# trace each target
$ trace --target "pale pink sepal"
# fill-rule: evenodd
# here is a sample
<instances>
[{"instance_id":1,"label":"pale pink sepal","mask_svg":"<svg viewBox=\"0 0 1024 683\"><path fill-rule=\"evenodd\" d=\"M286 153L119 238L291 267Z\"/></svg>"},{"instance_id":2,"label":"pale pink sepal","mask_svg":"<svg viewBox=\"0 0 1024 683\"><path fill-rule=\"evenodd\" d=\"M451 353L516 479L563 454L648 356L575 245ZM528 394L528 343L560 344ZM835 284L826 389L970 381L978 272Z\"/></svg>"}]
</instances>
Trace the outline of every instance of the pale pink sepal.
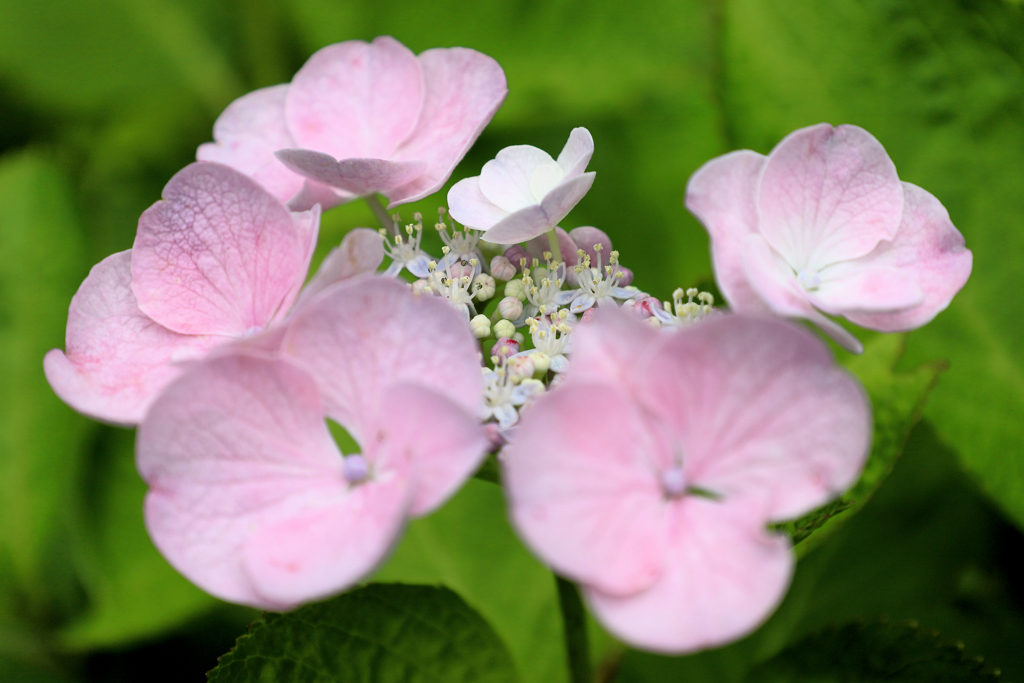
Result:
<instances>
[{"instance_id":1,"label":"pale pink sepal","mask_svg":"<svg viewBox=\"0 0 1024 683\"><path fill-rule=\"evenodd\" d=\"M952 298L964 286L972 270L972 252L966 248L963 236L953 225L946 210L932 194L910 183L903 183L905 199L903 218L899 231L893 241L880 243L873 252L849 265L875 265L895 268L914 277L923 294L923 301L910 309L887 312L873 312L865 310L848 310L843 314L857 324L873 329L892 332L914 329L927 323L948 306Z\"/></svg>"},{"instance_id":2,"label":"pale pink sepal","mask_svg":"<svg viewBox=\"0 0 1024 683\"><path fill-rule=\"evenodd\" d=\"M663 537L665 507L657 478L653 474L651 454L667 450L628 399L616 393L612 384L577 382L540 397L528 412L529 429L521 428L502 454L503 472L513 522L534 552L561 574L613 594L627 595L650 587L662 573L665 541Z\"/></svg>"},{"instance_id":3,"label":"pale pink sepal","mask_svg":"<svg viewBox=\"0 0 1024 683\"><path fill-rule=\"evenodd\" d=\"M385 277L365 276L333 285L319 294L293 316L281 351L309 370L321 386L328 414L344 424L357 439L369 438L368 431L373 412L380 403L382 390L395 382L407 381L421 384L436 391L475 416L482 396L483 383L476 357L477 344L458 312L440 298L414 295L406 284Z\"/></svg>"},{"instance_id":4,"label":"pale pink sepal","mask_svg":"<svg viewBox=\"0 0 1024 683\"><path fill-rule=\"evenodd\" d=\"M287 126L299 147L318 151L337 159L362 158L389 159L416 127L424 97L423 76L419 62L409 49L389 36L381 36L369 43L353 40L324 47L312 55L293 78L285 105Z\"/></svg>"},{"instance_id":5,"label":"pale pink sepal","mask_svg":"<svg viewBox=\"0 0 1024 683\"><path fill-rule=\"evenodd\" d=\"M197 151L197 160L218 162L231 167L253 178L283 203L288 203L303 187L303 180L285 167L273 154L277 150L295 147L295 142L285 124L285 99L290 85L283 84L256 90L237 99L227 107L214 124L214 142L201 145Z\"/></svg>"},{"instance_id":6,"label":"pale pink sepal","mask_svg":"<svg viewBox=\"0 0 1024 683\"><path fill-rule=\"evenodd\" d=\"M131 288L131 250L112 254L94 267L71 301L66 334L66 351L52 350L44 357L44 370L50 385L60 398L77 410L100 420L127 425L139 423L157 393L180 374L182 363L201 356L212 347L225 342L225 338L212 335L181 335L156 323L139 309Z\"/></svg>"},{"instance_id":7,"label":"pale pink sepal","mask_svg":"<svg viewBox=\"0 0 1024 683\"><path fill-rule=\"evenodd\" d=\"M307 149L283 149L275 153L278 159L292 171L318 183L358 196L380 192L384 194L421 176L428 166L422 161L398 162L373 158L347 158L339 161L329 155Z\"/></svg>"},{"instance_id":8,"label":"pale pink sepal","mask_svg":"<svg viewBox=\"0 0 1024 683\"><path fill-rule=\"evenodd\" d=\"M511 214L484 232L484 239L497 244L512 244L525 241L544 233L567 216L570 211L586 194L593 184L596 174L589 172L566 181L549 192L541 202Z\"/></svg>"},{"instance_id":9,"label":"pale pink sepal","mask_svg":"<svg viewBox=\"0 0 1024 683\"><path fill-rule=\"evenodd\" d=\"M388 208L423 198L440 189L502 104L508 92L505 75L499 64L490 57L474 50L456 47L445 49L438 48L425 51L418 58L423 70L425 97L417 128L394 156L395 161L426 161L428 166L423 174L404 185L384 193L391 202Z\"/></svg>"},{"instance_id":10,"label":"pale pink sepal","mask_svg":"<svg viewBox=\"0 0 1024 683\"><path fill-rule=\"evenodd\" d=\"M291 214L280 202L250 178L229 167L210 162L197 162L178 172L166 185L162 199L141 215L132 256L132 286L142 311L163 325L179 333L239 335L253 329L260 329L286 314L302 284L316 227L311 226L311 215Z\"/></svg>"},{"instance_id":11,"label":"pale pink sepal","mask_svg":"<svg viewBox=\"0 0 1024 683\"><path fill-rule=\"evenodd\" d=\"M648 411L670 425L677 438L687 480L730 501L753 498L761 502L763 514L771 521L787 520L816 508L854 484L870 451L872 433L871 406L863 389L855 379L836 364L826 347L805 329L777 319L723 316L705 321L685 333L667 337L636 371L635 392Z\"/></svg>"},{"instance_id":12,"label":"pale pink sepal","mask_svg":"<svg viewBox=\"0 0 1024 683\"><path fill-rule=\"evenodd\" d=\"M749 313L766 312L768 308L761 297L751 288L742 266L742 243L747 234L756 233L758 224L757 207L755 200L757 181L767 157L747 150L730 153L707 162L692 175L687 185L685 203L687 207L707 229L710 237L715 280L733 312Z\"/></svg>"},{"instance_id":13,"label":"pale pink sepal","mask_svg":"<svg viewBox=\"0 0 1024 683\"><path fill-rule=\"evenodd\" d=\"M384 253L382 238L376 231L368 228L356 228L346 234L339 246L331 250L321 263L316 273L303 289L295 306L299 306L321 291L338 282L363 274L374 272L383 261Z\"/></svg>"},{"instance_id":14,"label":"pale pink sepal","mask_svg":"<svg viewBox=\"0 0 1024 683\"><path fill-rule=\"evenodd\" d=\"M903 204L903 191L894 165L880 143L866 131L856 126L844 125L836 127L824 123L795 131L781 141L769 156L761 173L758 188L759 231L796 271L808 266L816 268L866 255L882 240L892 239L899 227Z\"/></svg>"},{"instance_id":15,"label":"pale pink sepal","mask_svg":"<svg viewBox=\"0 0 1024 683\"><path fill-rule=\"evenodd\" d=\"M665 555L662 579L646 591L627 597L612 596L590 587L584 590L585 599L604 626L613 634L631 646L668 654L681 654L718 646L736 640L758 627L775 609L782 600L791 579L794 563L787 539L751 525L748 514L738 506L728 506L704 499L694 498L673 505L670 539Z\"/></svg>"},{"instance_id":16,"label":"pale pink sepal","mask_svg":"<svg viewBox=\"0 0 1024 683\"><path fill-rule=\"evenodd\" d=\"M139 430L136 454L139 471L150 487L145 506L147 529L158 548L179 571L206 591L224 599L267 609L285 609L342 589L372 569L388 550L402 523L409 493L407 469L403 458L377 463L380 482L368 481L353 490L343 478L341 457L327 430L316 384L306 373L285 362L233 355L212 358L192 368L159 397ZM325 533L331 525L341 532Z\"/></svg>"}]
</instances>

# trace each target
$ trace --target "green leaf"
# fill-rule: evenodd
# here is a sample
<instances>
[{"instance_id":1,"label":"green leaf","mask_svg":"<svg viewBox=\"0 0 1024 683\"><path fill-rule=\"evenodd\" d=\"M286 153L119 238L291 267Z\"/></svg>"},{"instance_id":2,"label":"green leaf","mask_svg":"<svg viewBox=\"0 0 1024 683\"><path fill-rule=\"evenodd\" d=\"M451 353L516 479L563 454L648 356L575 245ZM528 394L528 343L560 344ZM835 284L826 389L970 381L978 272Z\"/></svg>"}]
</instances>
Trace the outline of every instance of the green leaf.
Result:
<instances>
[{"instance_id":1,"label":"green leaf","mask_svg":"<svg viewBox=\"0 0 1024 683\"><path fill-rule=\"evenodd\" d=\"M875 621L868 623L856 622L826 629L797 643L766 663L753 669L746 680L752 683L872 683L882 680L898 683L931 683L938 680L947 683L996 683L1000 676L986 671L981 661L966 658L961 648L943 643L935 631L920 628L915 622L896 624Z\"/></svg>"},{"instance_id":2,"label":"green leaf","mask_svg":"<svg viewBox=\"0 0 1024 683\"><path fill-rule=\"evenodd\" d=\"M839 498L797 520L775 526L791 536L798 556L804 556L864 505L889 475L912 429L919 419L927 398L945 367L942 363L925 364L910 372L896 372L895 367L903 353L904 335L875 335L866 345L862 356L847 356L847 367L861 381L871 401L874 421L874 432L872 449L860 479L852 488Z\"/></svg>"},{"instance_id":3,"label":"green leaf","mask_svg":"<svg viewBox=\"0 0 1024 683\"><path fill-rule=\"evenodd\" d=\"M40 153L27 152L0 159L0 375L3 389L0 393L0 612L0 623L13 617L15 622L27 621L32 627L16 629L19 638L28 637L32 630L45 630L74 610L79 596L67 554L74 521L66 502L73 499L90 424L65 406L53 393L42 374L42 358L49 349L63 346L68 303L86 273L81 235L65 181L53 165Z\"/></svg>"},{"instance_id":4,"label":"green leaf","mask_svg":"<svg viewBox=\"0 0 1024 683\"><path fill-rule=\"evenodd\" d=\"M145 529L142 511L146 487L137 472L133 455L134 430L106 429L89 470L85 505L80 514L84 521L78 563L87 592L88 607L61 631L59 641L61 648L77 652L102 647L123 646L160 635L223 604L194 586L174 570L154 547Z\"/></svg>"},{"instance_id":5,"label":"green leaf","mask_svg":"<svg viewBox=\"0 0 1024 683\"><path fill-rule=\"evenodd\" d=\"M251 627L249 634L240 638L235 648L221 658L218 667L208 674L209 683L236 683L276 681L299 683L320 683L358 681L381 683L433 682L440 683L512 683L518 680L509 653L485 620L454 593L446 588L397 584L372 584L347 594L285 614L269 614Z\"/></svg>"},{"instance_id":6,"label":"green leaf","mask_svg":"<svg viewBox=\"0 0 1024 683\"><path fill-rule=\"evenodd\" d=\"M973 277L948 310L923 329L908 335L906 362L911 365L930 358L948 358L950 369L928 403L926 413L985 489L1022 526L1024 516L1024 338L1015 293L1024 288L1024 271L1017 265L1024 246L1024 200L1021 192L1024 170L1024 41L1024 12L1013 4L991 0L967 3L950 0L858 0L775 2L768 0L732 0L725 5L725 108L740 145L765 152L792 129L823 121L856 123L868 129L886 146L903 179L926 188L944 203L975 255Z\"/></svg>"}]
</instances>

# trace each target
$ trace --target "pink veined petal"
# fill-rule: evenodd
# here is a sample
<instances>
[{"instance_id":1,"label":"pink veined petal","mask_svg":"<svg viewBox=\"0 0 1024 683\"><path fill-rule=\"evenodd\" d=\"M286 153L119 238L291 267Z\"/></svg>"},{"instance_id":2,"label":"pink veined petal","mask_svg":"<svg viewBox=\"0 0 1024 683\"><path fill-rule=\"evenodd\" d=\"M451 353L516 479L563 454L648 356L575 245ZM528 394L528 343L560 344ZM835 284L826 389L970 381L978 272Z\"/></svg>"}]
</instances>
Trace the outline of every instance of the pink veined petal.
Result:
<instances>
[{"instance_id":1,"label":"pink veined petal","mask_svg":"<svg viewBox=\"0 0 1024 683\"><path fill-rule=\"evenodd\" d=\"M296 74L289 89L285 110L288 127L299 147L318 151L341 160L352 158L389 159L415 128L423 106L424 90L422 70L414 54L393 38L382 35L369 44L354 40L328 46L316 52Z\"/></svg>"},{"instance_id":2,"label":"pink veined petal","mask_svg":"<svg viewBox=\"0 0 1024 683\"><path fill-rule=\"evenodd\" d=\"M319 509L343 503L347 494L340 455L327 430L315 381L302 371L284 361L260 359L241 355L225 355L197 364L164 391L154 403L138 433L136 455L139 472L150 488L145 507L147 528L156 546L176 569L205 590L224 599L263 608L278 609L291 606L292 602L262 595L248 573L244 556L248 542L260 532Z\"/></svg>"},{"instance_id":3,"label":"pink veined petal","mask_svg":"<svg viewBox=\"0 0 1024 683\"><path fill-rule=\"evenodd\" d=\"M250 178L224 165L199 161L178 172L165 186L162 199L142 213L132 255L132 287L141 310L161 324L179 333L240 335L254 328L262 328L286 313L304 281L309 252L310 228L301 226L281 203Z\"/></svg>"},{"instance_id":4,"label":"pink veined petal","mask_svg":"<svg viewBox=\"0 0 1024 683\"><path fill-rule=\"evenodd\" d=\"M276 150L295 147L295 142L285 124L285 99L290 85L283 84L256 90L237 99L227 107L214 124L214 142L201 145L197 151L197 160L218 162L231 167L251 177L282 202L287 202L301 190L304 180L288 169L273 156Z\"/></svg>"},{"instance_id":5,"label":"pink veined petal","mask_svg":"<svg viewBox=\"0 0 1024 683\"><path fill-rule=\"evenodd\" d=\"M178 363L201 356L212 347L228 341L224 337L181 335L157 324L139 309L131 289L131 250L112 254L94 267L73 298L69 310L65 353L55 348L44 357L44 368L47 379L57 395L75 409L100 420L127 425L138 423L161 390L181 373L182 369Z\"/></svg>"},{"instance_id":6,"label":"pink veined petal","mask_svg":"<svg viewBox=\"0 0 1024 683\"><path fill-rule=\"evenodd\" d=\"M849 311L878 312L904 309L922 304L924 296L913 275L898 268L864 264L858 267L850 266L851 262L845 262L829 268L821 274L821 283L818 289L808 292L808 298L817 308L834 315L844 315Z\"/></svg>"},{"instance_id":7,"label":"pink veined petal","mask_svg":"<svg viewBox=\"0 0 1024 683\"><path fill-rule=\"evenodd\" d=\"M869 253L882 240L892 240L898 228L903 207L903 193L895 167L880 143L866 131L856 126L844 125L834 128L829 124L821 124L793 132L779 143L769 156L761 175L758 189L759 231L796 271L809 267L819 270L836 262L859 257Z\"/></svg>"},{"instance_id":8,"label":"pink veined petal","mask_svg":"<svg viewBox=\"0 0 1024 683\"><path fill-rule=\"evenodd\" d=\"M301 243L304 245L305 251L304 273L308 272L309 266L315 251L320 226L321 206L315 205L308 210L304 211L291 211L292 218Z\"/></svg>"},{"instance_id":9,"label":"pink veined petal","mask_svg":"<svg viewBox=\"0 0 1024 683\"><path fill-rule=\"evenodd\" d=\"M287 208L292 211L305 211L310 209L318 203L324 211L353 200L357 196L342 190L327 186L306 178L301 189L287 204Z\"/></svg>"},{"instance_id":10,"label":"pink veined petal","mask_svg":"<svg viewBox=\"0 0 1024 683\"><path fill-rule=\"evenodd\" d=\"M486 230L509 216L509 212L497 206L484 196L480 189L479 176L462 179L449 190L447 197L449 212L453 219L466 226L480 230Z\"/></svg>"},{"instance_id":11,"label":"pink veined petal","mask_svg":"<svg viewBox=\"0 0 1024 683\"><path fill-rule=\"evenodd\" d=\"M414 296L406 284L382 276L365 276L336 284L325 290L294 313L281 352L306 368L316 379L323 392L327 413L345 425L361 443L365 443L383 391L397 381L411 381L430 387L475 415L482 397L482 379L476 358L477 344L458 311L439 298Z\"/></svg>"},{"instance_id":12,"label":"pink veined petal","mask_svg":"<svg viewBox=\"0 0 1024 683\"><path fill-rule=\"evenodd\" d=\"M595 173L590 172L563 182L549 192L540 205L534 205L513 213L487 230L484 235L484 239L497 244L512 244L522 242L537 237L559 223L583 197L588 192L594 181Z\"/></svg>"},{"instance_id":13,"label":"pink veined petal","mask_svg":"<svg viewBox=\"0 0 1024 683\"><path fill-rule=\"evenodd\" d=\"M589 379L597 381L605 381L617 386L628 386L633 378L635 366L644 356L653 343L662 335L650 325L639 324L623 311L611 307L599 309L593 322L578 325L573 335L573 351L570 377L574 379Z\"/></svg>"},{"instance_id":14,"label":"pink veined petal","mask_svg":"<svg viewBox=\"0 0 1024 683\"><path fill-rule=\"evenodd\" d=\"M767 307L761 297L751 288L743 268L742 245L747 235L757 232L758 221L756 199L757 182L767 157L747 150L730 153L707 162L692 175L687 185L685 204L709 232L715 277L720 290L731 308L737 312L767 312Z\"/></svg>"},{"instance_id":15,"label":"pink veined petal","mask_svg":"<svg viewBox=\"0 0 1024 683\"><path fill-rule=\"evenodd\" d=\"M626 595L650 587L663 572L666 502L658 479L659 454L664 461L671 457L667 444L659 441L627 396L611 383L569 381L553 392L541 396L530 410L523 412L514 440L502 451L503 473L513 523L533 551L560 574L612 594Z\"/></svg>"},{"instance_id":16,"label":"pink veined petal","mask_svg":"<svg viewBox=\"0 0 1024 683\"><path fill-rule=\"evenodd\" d=\"M417 383L400 382L384 390L376 427L372 430L373 438L380 441L381 452L406 455L411 462L416 485L409 512L414 517L428 514L445 502L478 468L490 445L486 431L476 418L476 412L467 410L439 392Z\"/></svg>"},{"instance_id":17,"label":"pink veined petal","mask_svg":"<svg viewBox=\"0 0 1024 683\"><path fill-rule=\"evenodd\" d=\"M567 142L556 161L562 169L567 179L582 175L585 171L594 152L594 143L592 135L586 128L580 127L573 129Z\"/></svg>"},{"instance_id":18,"label":"pink veined petal","mask_svg":"<svg viewBox=\"0 0 1024 683\"><path fill-rule=\"evenodd\" d=\"M426 161L427 167L423 174L406 184L383 193L392 201L388 208L420 199L439 190L448 179L455 167L468 151L504 101L508 91L505 75L499 64L488 56L474 50L456 47L427 50L418 56L423 72L425 91L423 107L416 129L394 154L395 161Z\"/></svg>"},{"instance_id":19,"label":"pink veined petal","mask_svg":"<svg viewBox=\"0 0 1024 683\"><path fill-rule=\"evenodd\" d=\"M495 158L485 163L482 169L479 182L481 192L490 202L509 213L513 213L540 203L540 198L536 197L531 188L531 180L535 171L540 167L547 166L558 168L556 163L547 152L529 145L518 145L505 148L498 152Z\"/></svg>"},{"instance_id":20,"label":"pink veined petal","mask_svg":"<svg viewBox=\"0 0 1024 683\"><path fill-rule=\"evenodd\" d=\"M905 202L900 230L892 241L880 243L873 253L843 266L882 265L897 268L914 277L924 296L920 304L907 310L883 312L850 311L843 314L856 324L872 329L891 332L915 329L927 323L948 306L953 296L963 287L970 275L972 267L972 252L965 247L964 238L951 222L947 211L933 195L911 183L903 183Z\"/></svg>"},{"instance_id":21,"label":"pink veined petal","mask_svg":"<svg viewBox=\"0 0 1024 683\"><path fill-rule=\"evenodd\" d=\"M824 344L802 328L780 320L729 315L707 320L683 332L663 336L660 346L635 372L634 390L647 409L667 422L678 440L687 482L722 495L724 505L746 498L763 502L766 519L777 521L792 518L816 508L855 483L869 452L872 435L871 407L861 385L836 364Z\"/></svg>"},{"instance_id":22,"label":"pink veined petal","mask_svg":"<svg viewBox=\"0 0 1024 683\"><path fill-rule=\"evenodd\" d=\"M316 273L307 284L296 303L296 307L301 306L319 292L336 283L362 274L374 272L382 263L384 256L382 237L375 231L368 228L355 228L344 237L339 247L332 249L322 262Z\"/></svg>"},{"instance_id":23,"label":"pink veined petal","mask_svg":"<svg viewBox=\"0 0 1024 683\"><path fill-rule=\"evenodd\" d=\"M406 183L422 174L427 167L424 161L397 162L381 159L348 158L338 161L329 155L306 149L284 149L274 153L282 163L294 172L318 183L339 189L357 196L363 196L379 192L383 193L393 188Z\"/></svg>"},{"instance_id":24,"label":"pink veined petal","mask_svg":"<svg viewBox=\"0 0 1024 683\"><path fill-rule=\"evenodd\" d=\"M608 630L627 643L638 648L672 654L680 654L716 646L735 640L752 631L772 613L781 601L790 582L794 564L787 539L780 535L768 534L748 517L745 510L700 498L690 498L674 505L672 532L666 548L663 574L654 586L635 595L618 597L609 595L592 586L585 587L584 595L595 615Z\"/></svg>"},{"instance_id":25,"label":"pink veined petal","mask_svg":"<svg viewBox=\"0 0 1024 683\"><path fill-rule=\"evenodd\" d=\"M864 347L859 340L841 326L820 313L811 303L807 293L799 285L790 268L760 234L751 234L744 239L741 253L744 273L753 291L762 299L771 311L779 315L804 318L814 323L839 344L853 353L861 353Z\"/></svg>"}]
</instances>

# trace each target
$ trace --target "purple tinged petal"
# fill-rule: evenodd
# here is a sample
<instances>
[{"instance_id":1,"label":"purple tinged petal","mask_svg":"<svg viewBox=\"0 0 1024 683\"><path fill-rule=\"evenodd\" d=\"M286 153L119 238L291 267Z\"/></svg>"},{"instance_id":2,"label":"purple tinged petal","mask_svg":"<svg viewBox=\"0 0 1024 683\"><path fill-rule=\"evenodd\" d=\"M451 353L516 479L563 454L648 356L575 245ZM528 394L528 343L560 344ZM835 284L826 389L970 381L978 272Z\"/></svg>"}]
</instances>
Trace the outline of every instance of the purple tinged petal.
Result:
<instances>
[{"instance_id":1,"label":"purple tinged petal","mask_svg":"<svg viewBox=\"0 0 1024 683\"><path fill-rule=\"evenodd\" d=\"M611 240L604 231L592 226L583 226L573 229L568 235L577 246L591 257L591 267L597 267L598 254L594 247L599 244L601 245L601 261L603 265L607 264L612 245ZM567 263L575 263L576 257L575 251L572 255L563 254Z\"/></svg>"},{"instance_id":2,"label":"purple tinged petal","mask_svg":"<svg viewBox=\"0 0 1024 683\"><path fill-rule=\"evenodd\" d=\"M197 152L197 160L219 162L250 176L282 202L288 202L302 189L303 179L289 170L274 157L275 150L295 147L295 142L285 124L285 100L290 86L283 84L257 90L240 97L227 107L214 124L214 142L201 145Z\"/></svg>"},{"instance_id":3,"label":"purple tinged petal","mask_svg":"<svg viewBox=\"0 0 1024 683\"><path fill-rule=\"evenodd\" d=\"M142 214L132 254L132 287L141 310L159 323L179 333L240 335L254 328L263 328L286 313L304 280L308 260L310 229L295 219L281 203L250 178L224 165L197 161L176 174L164 189L163 198Z\"/></svg>"},{"instance_id":4,"label":"purple tinged petal","mask_svg":"<svg viewBox=\"0 0 1024 683\"><path fill-rule=\"evenodd\" d=\"M276 156L291 170L316 182L360 196L364 196L378 192L384 193L421 175L427 167L423 161L397 162L381 159L346 158L338 161L329 155L306 149L289 149L276 152Z\"/></svg>"},{"instance_id":5,"label":"purple tinged petal","mask_svg":"<svg viewBox=\"0 0 1024 683\"><path fill-rule=\"evenodd\" d=\"M311 209L315 204L320 204L323 211L353 200L357 196L342 190L324 185L306 178L300 191L286 204L290 211L303 211Z\"/></svg>"},{"instance_id":6,"label":"purple tinged petal","mask_svg":"<svg viewBox=\"0 0 1024 683\"><path fill-rule=\"evenodd\" d=\"M592 157L594 150L594 141L592 136L586 128L578 127L572 130L568 141L559 155L557 162L562 169L566 179L576 177L583 174Z\"/></svg>"},{"instance_id":7,"label":"purple tinged petal","mask_svg":"<svg viewBox=\"0 0 1024 683\"><path fill-rule=\"evenodd\" d=\"M296 74L290 87L285 107L287 125L299 147L316 150L338 159L359 158L390 159L416 127L424 99L424 87L422 69L414 54L393 38L382 35L369 44L354 40L328 46L316 52Z\"/></svg>"},{"instance_id":8,"label":"purple tinged petal","mask_svg":"<svg viewBox=\"0 0 1024 683\"><path fill-rule=\"evenodd\" d=\"M523 245L529 258L536 258L543 266L545 262L543 254L550 251L550 243L546 234L542 234L527 241ZM555 228L556 234L563 259L567 262L571 262L570 257L575 254L577 248L576 244L565 230L556 226ZM513 263L518 267L518 259ZM532 268L532 263L527 266Z\"/></svg>"},{"instance_id":9,"label":"purple tinged petal","mask_svg":"<svg viewBox=\"0 0 1024 683\"><path fill-rule=\"evenodd\" d=\"M742 252L743 242L747 235L757 233L758 223L756 196L757 181L767 157L747 150L730 153L707 162L692 175L686 189L686 206L701 222L709 233L716 282L729 305L736 312L764 312L767 308L758 293L753 290L744 271Z\"/></svg>"},{"instance_id":10,"label":"purple tinged petal","mask_svg":"<svg viewBox=\"0 0 1024 683\"><path fill-rule=\"evenodd\" d=\"M733 641L752 631L764 621L780 603L791 580L794 563L787 539L751 525L744 515L733 507L698 498L690 498L673 506L672 539L665 554L663 578L651 588L636 595L615 597L590 586L583 591L586 600L595 614L614 635L631 645L668 654L680 654L717 646Z\"/></svg>"},{"instance_id":11,"label":"purple tinged petal","mask_svg":"<svg viewBox=\"0 0 1024 683\"><path fill-rule=\"evenodd\" d=\"M453 219L466 226L480 230L486 230L509 216L509 212L497 206L484 196L480 189L480 176L463 179L456 183L449 191L447 197L449 212Z\"/></svg>"},{"instance_id":12,"label":"purple tinged petal","mask_svg":"<svg viewBox=\"0 0 1024 683\"><path fill-rule=\"evenodd\" d=\"M474 50L458 48L428 50L419 55L425 84L425 96L417 127L394 155L396 161L424 161L428 164L425 172L407 184L383 193L391 200L389 208L425 197L440 189L504 101L508 91L505 75L499 64L488 56Z\"/></svg>"},{"instance_id":13,"label":"purple tinged petal","mask_svg":"<svg viewBox=\"0 0 1024 683\"><path fill-rule=\"evenodd\" d=\"M51 350L44 359L44 368L47 379L57 395L75 409L97 419L130 426L141 421L151 403L163 388L182 373L180 363L201 356L211 348L227 341L224 337L181 335L156 323L139 309L131 288L131 250L112 254L94 267L73 298L69 310L65 351Z\"/></svg>"},{"instance_id":14,"label":"purple tinged petal","mask_svg":"<svg viewBox=\"0 0 1024 683\"><path fill-rule=\"evenodd\" d=\"M895 238L890 242L882 242L871 254L843 266L856 267L886 266L896 268L914 277L925 297L920 304L910 309L884 312L850 311L844 314L850 321L868 328L889 332L915 329L925 324L946 308L955 294L963 287L970 275L972 267L972 252L965 247L963 235L953 226L946 210L932 194L910 183L903 183L905 202L901 226Z\"/></svg>"},{"instance_id":15,"label":"purple tinged petal","mask_svg":"<svg viewBox=\"0 0 1024 683\"><path fill-rule=\"evenodd\" d=\"M758 187L759 231L795 270L811 267L819 270L834 263L867 255L881 240L891 240L898 230L903 207L903 192L895 167L880 143L866 131L856 126L845 125L834 128L828 123L797 130L781 141L771 153L762 171Z\"/></svg>"}]
</instances>

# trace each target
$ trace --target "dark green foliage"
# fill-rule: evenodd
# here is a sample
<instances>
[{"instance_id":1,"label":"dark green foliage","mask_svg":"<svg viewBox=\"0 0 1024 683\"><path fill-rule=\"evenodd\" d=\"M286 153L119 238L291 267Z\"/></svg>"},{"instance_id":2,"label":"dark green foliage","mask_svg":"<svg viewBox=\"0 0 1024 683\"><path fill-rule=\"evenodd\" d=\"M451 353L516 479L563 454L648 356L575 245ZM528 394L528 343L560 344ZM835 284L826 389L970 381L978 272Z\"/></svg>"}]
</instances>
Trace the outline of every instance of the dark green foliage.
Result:
<instances>
[{"instance_id":1,"label":"dark green foliage","mask_svg":"<svg viewBox=\"0 0 1024 683\"><path fill-rule=\"evenodd\" d=\"M249 634L240 638L235 648L220 659L219 666L208 674L209 683L287 682L304 683L512 683L518 680L508 651L483 618L454 593L446 588L397 584L372 584L347 594L285 614L269 614L251 626Z\"/></svg>"}]
</instances>

